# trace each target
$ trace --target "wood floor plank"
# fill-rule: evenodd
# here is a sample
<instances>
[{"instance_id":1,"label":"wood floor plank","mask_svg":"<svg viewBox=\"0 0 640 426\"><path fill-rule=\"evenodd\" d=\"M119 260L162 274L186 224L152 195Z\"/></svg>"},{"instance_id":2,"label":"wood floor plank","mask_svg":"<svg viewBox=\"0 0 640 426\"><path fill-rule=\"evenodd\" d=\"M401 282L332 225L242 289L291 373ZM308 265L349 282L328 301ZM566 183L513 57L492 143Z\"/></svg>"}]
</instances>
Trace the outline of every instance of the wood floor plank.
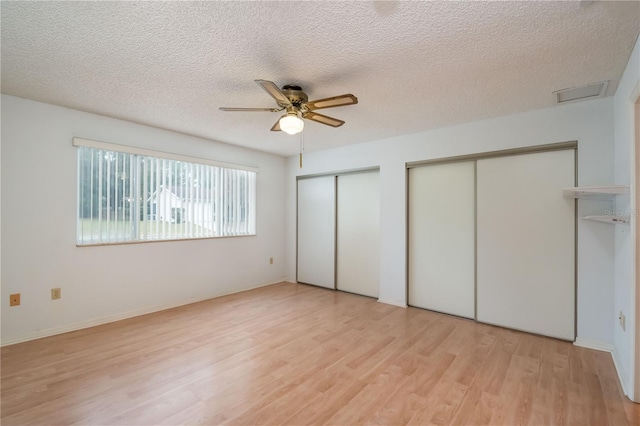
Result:
<instances>
[{"instance_id":1,"label":"wood floor plank","mask_svg":"<svg viewBox=\"0 0 640 426\"><path fill-rule=\"evenodd\" d=\"M479 403L471 416L468 424L475 425L489 425L494 412L501 407L500 398L486 392L482 392Z\"/></svg>"},{"instance_id":2,"label":"wood floor plank","mask_svg":"<svg viewBox=\"0 0 640 426\"><path fill-rule=\"evenodd\" d=\"M622 389L617 377L616 370L609 367L610 359L608 354L601 352L593 352L593 358L595 363L598 379L603 395L604 403L606 408L607 418L610 424L630 425L640 424L640 422L630 422L625 412L620 412L621 407L624 411L624 405L628 400L622 396Z\"/></svg>"},{"instance_id":3,"label":"wood floor plank","mask_svg":"<svg viewBox=\"0 0 640 426\"><path fill-rule=\"evenodd\" d=\"M373 299L299 284L283 283L109 324L1 348L0 420L3 425L186 424L220 425L333 424L538 425L640 425L640 406L624 398L610 354L577 347L570 343L413 308L405 309L380 303Z\"/></svg>"},{"instance_id":4,"label":"wood floor plank","mask_svg":"<svg viewBox=\"0 0 640 426\"><path fill-rule=\"evenodd\" d=\"M361 424L367 420L379 407L385 403L396 390L403 386L408 378L402 371L400 367L394 365L390 365L382 371L377 372L370 381L350 402L335 413L327 422L330 424L341 424L346 425Z\"/></svg>"}]
</instances>

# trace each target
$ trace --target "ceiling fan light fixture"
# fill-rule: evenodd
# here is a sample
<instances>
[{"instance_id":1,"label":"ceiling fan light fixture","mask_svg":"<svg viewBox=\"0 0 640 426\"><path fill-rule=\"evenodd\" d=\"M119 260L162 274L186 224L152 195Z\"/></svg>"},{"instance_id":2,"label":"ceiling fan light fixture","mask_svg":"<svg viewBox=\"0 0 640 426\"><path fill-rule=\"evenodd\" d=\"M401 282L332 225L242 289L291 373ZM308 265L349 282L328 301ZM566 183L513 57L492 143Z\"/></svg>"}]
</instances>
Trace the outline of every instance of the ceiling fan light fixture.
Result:
<instances>
[{"instance_id":1,"label":"ceiling fan light fixture","mask_svg":"<svg viewBox=\"0 0 640 426\"><path fill-rule=\"evenodd\" d=\"M279 121L280 129L290 135L293 135L302 132L304 127L304 123L302 119L295 112L291 112L282 116Z\"/></svg>"}]
</instances>

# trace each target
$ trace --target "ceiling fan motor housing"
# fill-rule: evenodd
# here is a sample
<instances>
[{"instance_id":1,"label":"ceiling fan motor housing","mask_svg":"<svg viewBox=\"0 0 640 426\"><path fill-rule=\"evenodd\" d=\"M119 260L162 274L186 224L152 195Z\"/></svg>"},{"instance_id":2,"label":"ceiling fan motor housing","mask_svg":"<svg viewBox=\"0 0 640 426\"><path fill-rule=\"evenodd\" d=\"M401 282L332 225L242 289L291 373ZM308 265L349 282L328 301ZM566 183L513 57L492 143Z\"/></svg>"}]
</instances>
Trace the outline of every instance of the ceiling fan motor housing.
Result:
<instances>
[{"instance_id":1,"label":"ceiling fan motor housing","mask_svg":"<svg viewBox=\"0 0 640 426\"><path fill-rule=\"evenodd\" d=\"M308 102L308 98L307 94L303 92L300 86L288 84L282 87L282 93L290 100L292 104L298 108L300 108L304 103ZM279 103L278 104L283 107L287 106Z\"/></svg>"}]
</instances>

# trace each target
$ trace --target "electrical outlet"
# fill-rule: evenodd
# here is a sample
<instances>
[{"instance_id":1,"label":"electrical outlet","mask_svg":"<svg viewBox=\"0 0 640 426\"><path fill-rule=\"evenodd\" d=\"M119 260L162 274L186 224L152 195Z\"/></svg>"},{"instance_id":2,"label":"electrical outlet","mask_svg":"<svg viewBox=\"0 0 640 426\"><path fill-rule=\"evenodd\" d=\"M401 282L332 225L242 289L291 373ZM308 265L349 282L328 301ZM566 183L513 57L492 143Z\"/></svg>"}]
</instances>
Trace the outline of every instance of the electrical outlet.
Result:
<instances>
[{"instance_id":1,"label":"electrical outlet","mask_svg":"<svg viewBox=\"0 0 640 426\"><path fill-rule=\"evenodd\" d=\"M274 262L274 258L272 257L270 257L269 262L271 264L275 263Z\"/></svg>"},{"instance_id":2,"label":"electrical outlet","mask_svg":"<svg viewBox=\"0 0 640 426\"><path fill-rule=\"evenodd\" d=\"M15 293L17 294L11 294L10 297L10 306L17 306L21 304L20 295L20 293Z\"/></svg>"},{"instance_id":3,"label":"electrical outlet","mask_svg":"<svg viewBox=\"0 0 640 426\"><path fill-rule=\"evenodd\" d=\"M61 298L61 289L59 288L55 288L51 289L51 298L52 300L56 300Z\"/></svg>"},{"instance_id":4,"label":"electrical outlet","mask_svg":"<svg viewBox=\"0 0 640 426\"><path fill-rule=\"evenodd\" d=\"M619 313L619 321L620 325L624 332L626 329L626 318L623 312L621 310Z\"/></svg>"}]
</instances>

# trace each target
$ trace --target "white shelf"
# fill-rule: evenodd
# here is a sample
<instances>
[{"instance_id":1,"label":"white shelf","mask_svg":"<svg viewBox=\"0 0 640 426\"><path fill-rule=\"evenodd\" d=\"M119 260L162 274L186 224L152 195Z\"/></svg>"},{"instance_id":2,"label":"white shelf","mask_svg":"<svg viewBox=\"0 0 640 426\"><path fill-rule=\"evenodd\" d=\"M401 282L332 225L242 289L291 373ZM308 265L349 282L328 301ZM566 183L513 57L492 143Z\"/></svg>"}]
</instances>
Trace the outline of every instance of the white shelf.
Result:
<instances>
[{"instance_id":1,"label":"white shelf","mask_svg":"<svg viewBox=\"0 0 640 426\"><path fill-rule=\"evenodd\" d=\"M617 195L622 195L629 194L629 186L616 185L614 186L605 186L583 187L563 188L563 195L568 198L578 198L589 199L608 200L612 199Z\"/></svg>"},{"instance_id":2,"label":"white shelf","mask_svg":"<svg viewBox=\"0 0 640 426\"><path fill-rule=\"evenodd\" d=\"M630 220L630 216L623 216L601 215L591 215L589 216L584 216L583 219L613 224L628 224Z\"/></svg>"}]
</instances>

